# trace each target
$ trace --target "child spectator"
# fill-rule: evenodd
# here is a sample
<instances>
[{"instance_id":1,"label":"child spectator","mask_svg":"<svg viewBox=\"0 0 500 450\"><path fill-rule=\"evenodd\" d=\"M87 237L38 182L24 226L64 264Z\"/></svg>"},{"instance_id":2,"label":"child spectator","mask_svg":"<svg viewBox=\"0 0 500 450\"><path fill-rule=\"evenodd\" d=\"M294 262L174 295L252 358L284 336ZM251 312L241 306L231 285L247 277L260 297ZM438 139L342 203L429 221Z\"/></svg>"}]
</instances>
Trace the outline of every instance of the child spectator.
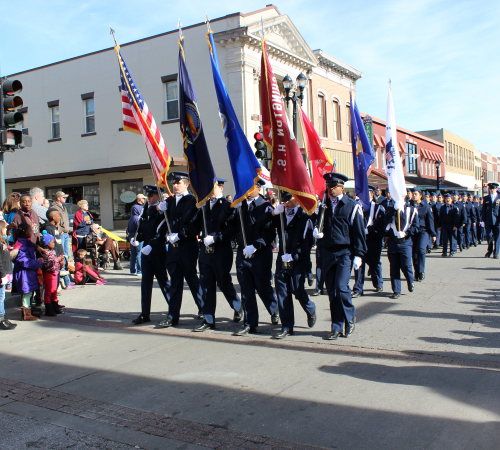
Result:
<instances>
[{"instance_id":1,"label":"child spectator","mask_svg":"<svg viewBox=\"0 0 500 450\"><path fill-rule=\"evenodd\" d=\"M6 286L8 282L12 280L12 263L7 245L4 236L7 232L7 223L4 221L0 221L0 276L1 280L0 291L0 330L9 330L14 329L17 325L10 322L6 317L4 305Z\"/></svg>"},{"instance_id":2,"label":"child spectator","mask_svg":"<svg viewBox=\"0 0 500 450\"><path fill-rule=\"evenodd\" d=\"M40 311L34 307L30 307L32 298L35 292L39 287L37 277L37 271L43 264L36 259L36 245L32 242L33 230L29 223L20 223L17 228L17 241L11 254L15 264L14 266L13 279L19 293L22 295L22 320L29 321L39 320L32 314L36 314Z\"/></svg>"},{"instance_id":3,"label":"child spectator","mask_svg":"<svg viewBox=\"0 0 500 450\"><path fill-rule=\"evenodd\" d=\"M89 233L90 235L91 229L90 227L93 223L93 218L91 214L88 210L88 202L85 200L80 200L77 204L79 210L75 213L74 217L73 226L73 251L75 255L78 249L86 249L86 238Z\"/></svg>"},{"instance_id":4,"label":"child spectator","mask_svg":"<svg viewBox=\"0 0 500 450\"><path fill-rule=\"evenodd\" d=\"M42 267L43 271L44 293L45 315L52 317L63 313L58 303L57 293L59 274L61 263L64 259L64 255L57 256L56 251L54 250L56 242L55 237L44 230L41 239L42 244L47 251L43 256L43 260Z\"/></svg>"},{"instance_id":5,"label":"child spectator","mask_svg":"<svg viewBox=\"0 0 500 450\"><path fill-rule=\"evenodd\" d=\"M92 259L87 257L87 251L79 248L76 253L77 258L75 260L75 282L79 285L92 284L94 283L100 285L104 284L107 280L100 276L98 270L95 269L92 262Z\"/></svg>"}]
</instances>

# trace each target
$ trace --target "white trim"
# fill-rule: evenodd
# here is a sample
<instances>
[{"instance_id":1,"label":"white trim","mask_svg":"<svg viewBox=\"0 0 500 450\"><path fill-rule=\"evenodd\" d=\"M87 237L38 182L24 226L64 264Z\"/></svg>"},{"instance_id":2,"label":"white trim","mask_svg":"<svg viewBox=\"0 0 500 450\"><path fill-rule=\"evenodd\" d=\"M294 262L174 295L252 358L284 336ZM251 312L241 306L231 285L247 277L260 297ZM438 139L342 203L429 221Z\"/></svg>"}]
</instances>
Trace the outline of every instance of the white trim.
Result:
<instances>
[{"instance_id":1,"label":"white trim","mask_svg":"<svg viewBox=\"0 0 500 450\"><path fill-rule=\"evenodd\" d=\"M325 91L321 89L317 89L317 95L321 94L325 97L325 101L328 97L328 96L326 92Z\"/></svg>"},{"instance_id":2,"label":"white trim","mask_svg":"<svg viewBox=\"0 0 500 450\"><path fill-rule=\"evenodd\" d=\"M338 96L334 94L333 96L332 94L332 98L331 100L333 103L334 99L338 101L340 107L341 105L342 107L342 101Z\"/></svg>"}]
</instances>

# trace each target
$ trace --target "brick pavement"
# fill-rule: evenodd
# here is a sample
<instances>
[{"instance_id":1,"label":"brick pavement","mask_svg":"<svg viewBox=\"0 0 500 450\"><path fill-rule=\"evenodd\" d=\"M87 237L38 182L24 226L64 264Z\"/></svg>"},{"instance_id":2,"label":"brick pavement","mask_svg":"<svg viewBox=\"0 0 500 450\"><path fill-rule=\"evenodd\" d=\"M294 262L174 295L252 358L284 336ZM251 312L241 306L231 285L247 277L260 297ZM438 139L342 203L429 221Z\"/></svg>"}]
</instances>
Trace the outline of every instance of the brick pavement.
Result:
<instances>
[{"instance_id":1,"label":"brick pavement","mask_svg":"<svg viewBox=\"0 0 500 450\"><path fill-rule=\"evenodd\" d=\"M314 450L325 448L295 443L273 438L228 429L215 425L208 425L117 405L63 392L53 389L45 388L0 377L0 397L84 418L107 423L152 435L171 439L212 449L223 450L239 449L258 450Z\"/></svg>"}]
</instances>

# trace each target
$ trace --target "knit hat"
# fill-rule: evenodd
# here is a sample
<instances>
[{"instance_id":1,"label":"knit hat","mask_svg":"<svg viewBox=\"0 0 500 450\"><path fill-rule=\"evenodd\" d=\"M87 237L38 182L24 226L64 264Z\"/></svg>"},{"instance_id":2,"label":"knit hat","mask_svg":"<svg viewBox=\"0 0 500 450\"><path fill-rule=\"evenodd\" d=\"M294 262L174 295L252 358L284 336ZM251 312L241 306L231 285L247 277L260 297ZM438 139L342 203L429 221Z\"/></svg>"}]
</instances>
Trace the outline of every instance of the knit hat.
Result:
<instances>
[{"instance_id":1,"label":"knit hat","mask_svg":"<svg viewBox=\"0 0 500 450\"><path fill-rule=\"evenodd\" d=\"M41 239L42 245L45 247L47 247L50 242L54 239L54 236L50 234L48 234L46 230L44 230L40 239Z\"/></svg>"}]
</instances>

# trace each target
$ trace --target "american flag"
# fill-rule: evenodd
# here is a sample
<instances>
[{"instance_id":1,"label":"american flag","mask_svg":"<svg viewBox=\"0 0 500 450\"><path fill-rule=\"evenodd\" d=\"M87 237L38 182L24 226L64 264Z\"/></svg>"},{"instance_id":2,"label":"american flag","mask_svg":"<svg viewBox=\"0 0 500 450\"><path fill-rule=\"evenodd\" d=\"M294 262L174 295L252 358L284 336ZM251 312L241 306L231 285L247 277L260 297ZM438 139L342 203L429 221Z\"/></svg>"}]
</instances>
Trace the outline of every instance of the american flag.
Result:
<instances>
[{"instance_id":1,"label":"american flag","mask_svg":"<svg viewBox=\"0 0 500 450\"><path fill-rule=\"evenodd\" d=\"M168 187L166 179L168 173L170 162L170 158L168 150L154 119L152 114L140 93L128 69L120 51L119 46L115 47L117 53L120 69L122 105L123 129L137 134L141 134L145 142L149 156L155 178L159 187Z\"/></svg>"}]
</instances>

